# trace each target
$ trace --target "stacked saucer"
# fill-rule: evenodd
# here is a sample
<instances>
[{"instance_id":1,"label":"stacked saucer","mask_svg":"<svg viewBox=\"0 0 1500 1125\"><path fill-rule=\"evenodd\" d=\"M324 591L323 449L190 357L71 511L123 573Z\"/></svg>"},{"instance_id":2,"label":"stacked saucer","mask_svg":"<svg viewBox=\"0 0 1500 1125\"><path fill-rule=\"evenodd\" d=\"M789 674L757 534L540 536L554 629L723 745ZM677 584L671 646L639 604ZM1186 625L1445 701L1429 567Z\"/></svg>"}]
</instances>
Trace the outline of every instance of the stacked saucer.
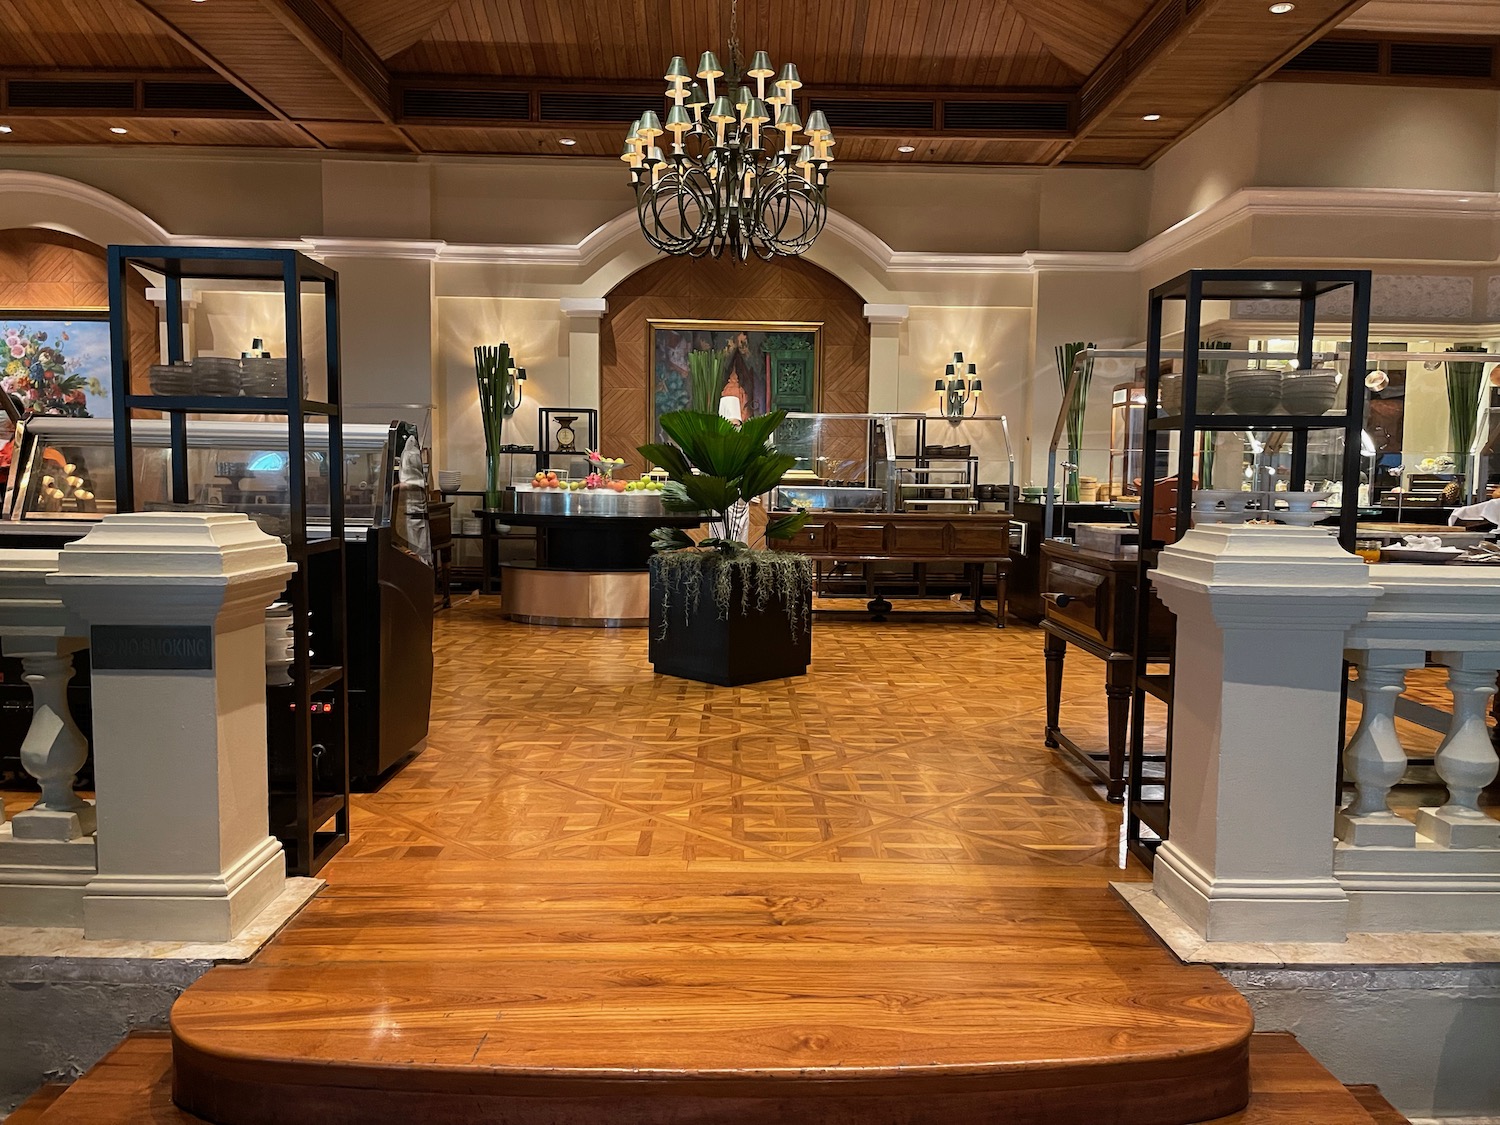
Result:
<instances>
[{"instance_id":1,"label":"stacked saucer","mask_svg":"<svg viewBox=\"0 0 1500 1125\"><path fill-rule=\"evenodd\" d=\"M1232 413L1244 415L1267 415L1275 412L1281 403L1283 376L1281 371L1245 368L1230 371L1227 376L1227 399Z\"/></svg>"}]
</instances>

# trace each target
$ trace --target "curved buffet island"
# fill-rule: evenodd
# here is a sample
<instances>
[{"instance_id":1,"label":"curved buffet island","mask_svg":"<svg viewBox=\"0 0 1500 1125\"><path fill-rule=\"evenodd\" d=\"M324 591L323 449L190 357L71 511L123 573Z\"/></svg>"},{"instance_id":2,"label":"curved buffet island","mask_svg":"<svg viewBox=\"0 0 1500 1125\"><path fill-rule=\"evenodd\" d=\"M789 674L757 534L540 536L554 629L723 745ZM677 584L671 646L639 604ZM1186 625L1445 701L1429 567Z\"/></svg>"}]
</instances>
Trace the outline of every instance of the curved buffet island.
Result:
<instances>
[{"instance_id":1,"label":"curved buffet island","mask_svg":"<svg viewBox=\"0 0 1500 1125\"><path fill-rule=\"evenodd\" d=\"M607 489L571 490L519 485L502 493L500 507L479 513L489 523L537 528L537 556L535 564L515 563L501 566L502 615L510 620L537 625L605 627L645 627L649 619L649 566L652 530L666 525L693 529L703 522L698 514L667 513L657 492L639 491L618 492Z\"/></svg>"}]
</instances>

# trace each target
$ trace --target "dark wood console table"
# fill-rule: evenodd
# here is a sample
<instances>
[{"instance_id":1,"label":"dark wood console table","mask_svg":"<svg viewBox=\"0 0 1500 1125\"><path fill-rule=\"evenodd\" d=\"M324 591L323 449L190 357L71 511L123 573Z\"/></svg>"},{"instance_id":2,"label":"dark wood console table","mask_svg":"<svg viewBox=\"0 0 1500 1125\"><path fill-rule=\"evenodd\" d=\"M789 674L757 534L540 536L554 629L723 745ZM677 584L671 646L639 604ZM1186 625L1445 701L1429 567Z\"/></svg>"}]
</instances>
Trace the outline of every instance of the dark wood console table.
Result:
<instances>
[{"instance_id":1,"label":"dark wood console table","mask_svg":"<svg viewBox=\"0 0 1500 1125\"><path fill-rule=\"evenodd\" d=\"M940 564L962 564L971 583L976 620L988 613L981 605L985 565L995 564L997 609L992 613L999 628L1004 626L1007 575L1009 566L1009 516L1005 513L975 513L954 515L926 512L815 512L794 538L772 542L774 549L800 552L817 562ZM880 617L893 611L890 603L877 594L869 606L870 611Z\"/></svg>"},{"instance_id":2,"label":"dark wood console table","mask_svg":"<svg viewBox=\"0 0 1500 1125\"><path fill-rule=\"evenodd\" d=\"M1124 801L1129 718L1134 671L1134 641L1137 589L1137 564L1135 558L1119 558L1056 541L1046 541L1041 546L1041 588L1045 614L1043 622L1046 693L1045 743L1105 782L1109 801ZM1105 689L1107 700L1107 748L1103 753L1082 747L1060 729L1061 692L1066 651L1069 644L1105 662ZM1164 661L1169 656L1174 625L1171 614L1153 597L1150 635L1152 646Z\"/></svg>"}]
</instances>

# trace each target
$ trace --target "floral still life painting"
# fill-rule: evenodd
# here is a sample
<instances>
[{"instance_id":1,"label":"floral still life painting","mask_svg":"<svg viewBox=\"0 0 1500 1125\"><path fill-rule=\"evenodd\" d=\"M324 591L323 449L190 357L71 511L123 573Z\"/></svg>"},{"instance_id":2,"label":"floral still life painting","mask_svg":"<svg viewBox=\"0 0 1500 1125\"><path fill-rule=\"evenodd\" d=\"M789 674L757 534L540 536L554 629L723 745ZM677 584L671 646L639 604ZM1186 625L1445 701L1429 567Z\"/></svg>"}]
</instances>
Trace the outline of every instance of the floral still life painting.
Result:
<instances>
[{"instance_id":1,"label":"floral still life painting","mask_svg":"<svg viewBox=\"0 0 1500 1125\"><path fill-rule=\"evenodd\" d=\"M111 366L109 325L107 321L46 319L38 320L15 314L0 314L0 386L18 402L21 410L39 414L85 417L106 416L111 412L107 400Z\"/></svg>"}]
</instances>

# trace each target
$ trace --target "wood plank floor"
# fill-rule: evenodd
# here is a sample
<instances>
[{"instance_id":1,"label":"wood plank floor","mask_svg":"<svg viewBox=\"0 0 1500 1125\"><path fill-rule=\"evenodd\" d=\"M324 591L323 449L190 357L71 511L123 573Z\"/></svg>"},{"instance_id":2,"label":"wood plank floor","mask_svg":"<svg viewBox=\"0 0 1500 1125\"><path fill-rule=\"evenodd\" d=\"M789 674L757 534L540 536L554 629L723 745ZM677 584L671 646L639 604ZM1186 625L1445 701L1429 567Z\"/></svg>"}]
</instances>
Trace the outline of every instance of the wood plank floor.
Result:
<instances>
[{"instance_id":1,"label":"wood plank floor","mask_svg":"<svg viewBox=\"0 0 1500 1125\"><path fill-rule=\"evenodd\" d=\"M225 1125L367 1122L905 1122L1198 1122L1244 1106L1251 1016L1241 997L1211 970L1181 965L1147 935L1106 885L1146 873L1121 857L1120 813L1043 749L1040 634L1028 628L921 622L818 622L811 676L730 690L652 676L643 631L539 629L502 622L493 599L470 599L439 619L436 711L428 751L375 794L357 798L353 842L324 872L331 886L250 965L214 969L173 1010L179 1102ZM1075 719L1103 734L1103 696L1084 661L1070 680Z\"/></svg>"}]
</instances>

